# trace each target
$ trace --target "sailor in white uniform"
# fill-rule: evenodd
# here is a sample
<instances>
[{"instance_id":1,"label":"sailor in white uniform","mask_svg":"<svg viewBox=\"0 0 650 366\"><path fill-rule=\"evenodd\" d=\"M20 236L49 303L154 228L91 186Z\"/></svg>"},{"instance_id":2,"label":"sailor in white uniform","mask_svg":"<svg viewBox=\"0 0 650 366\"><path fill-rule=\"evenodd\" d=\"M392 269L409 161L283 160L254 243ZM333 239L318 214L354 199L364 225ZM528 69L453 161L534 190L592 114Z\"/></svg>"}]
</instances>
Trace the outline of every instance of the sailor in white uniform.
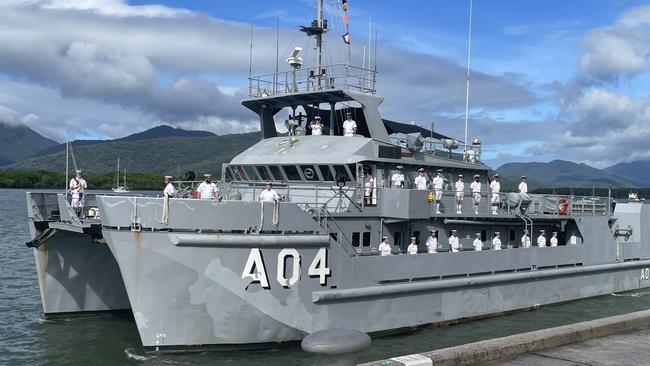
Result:
<instances>
[{"instance_id":1,"label":"sailor in white uniform","mask_svg":"<svg viewBox=\"0 0 650 366\"><path fill-rule=\"evenodd\" d=\"M491 198L492 214L494 215L498 215L499 196L500 190L499 174L495 174L493 180L490 184L489 189L491 193Z\"/></svg>"},{"instance_id":2,"label":"sailor in white uniform","mask_svg":"<svg viewBox=\"0 0 650 366\"><path fill-rule=\"evenodd\" d=\"M456 208L457 208L456 212L457 214L461 214L461 210L464 196L464 179L463 175L458 175L458 179L456 183L455 184L455 188Z\"/></svg>"},{"instance_id":3,"label":"sailor in white uniform","mask_svg":"<svg viewBox=\"0 0 650 366\"><path fill-rule=\"evenodd\" d=\"M267 183L266 188L261 192L259 196L259 200L262 202L276 202L280 200L280 196L279 195L276 191L272 189L272 183Z\"/></svg>"},{"instance_id":4,"label":"sailor in white uniform","mask_svg":"<svg viewBox=\"0 0 650 366\"><path fill-rule=\"evenodd\" d=\"M444 183L444 179L442 173L442 169L437 169L436 172L436 176L432 181L432 182L434 193L436 204L436 214L441 214L440 209L440 201L442 196L442 192Z\"/></svg>"},{"instance_id":5,"label":"sailor in white uniform","mask_svg":"<svg viewBox=\"0 0 650 366\"><path fill-rule=\"evenodd\" d=\"M524 234L521 238L521 247L524 248L530 248L531 244L531 240L530 239L528 230L526 230L525 229Z\"/></svg>"},{"instance_id":6,"label":"sailor in white uniform","mask_svg":"<svg viewBox=\"0 0 650 366\"><path fill-rule=\"evenodd\" d=\"M519 193L527 196L528 188L527 184L527 180L526 176L522 176L521 179L521 181L518 187L519 191Z\"/></svg>"},{"instance_id":7,"label":"sailor in white uniform","mask_svg":"<svg viewBox=\"0 0 650 366\"><path fill-rule=\"evenodd\" d=\"M552 234L552 236L549 241L550 241L550 246L553 247L557 247L558 245L558 240L557 235L558 233L554 231Z\"/></svg>"},{"instance_id":8,"label":"sailor in white uniform","mask_svg":"<svg viewBox=\"0 0 650 366\"><path fill-rule=\"evenodd\" d=\"M83 214L83 208L85 200L85 189L87 189L87 184L84 178L82 178L82 170L76 170L76 176L71 179L69 183L69 188L71 192L72 199L71 200L71 205L78 217Z\"/></svg>"},{"instance_id":9,"label":"sailor in white uniform","mask_svg":"<svg viewBox=\"0 0 650 366\"><path fill-rule=\"evenodd\" d=\"M478 210L481 198L481 189L480 176L481 175L478 174L474 175L474 182L472 182L470 186L470 190L472 194L475 211L474 209L474 214L478 214Z\"/></svg>"},{"instance_id":10,"label":"sailor in white uniform","mask_svg":"<svg viewBox=\"0 0 650 366\"><path fill-rule=\"evenodd\" d=\"M357 126L356 122L352 119L352 114L348 112L346 115L347 119L343 122L343 128L344 136L354 136L357 130Z\"/></svg>"},{"instance_id":11,"label":"sailor in white uniform","mask_svg":"<svg viewBox=\"0 0 650 366\"><path fill-rule=\"evenodd\" d=\"M572 233L569 240L569 244L572 245L576 245L577 243L577 235L576 237L575 232L572 232Z\"/></svg>"},{"instance_id":12,"label":"sailor in white uniform","mask_svg":"<svg viewBox=\"0 0 650 366\"><path fill-rule=\"evenodd\" d=\"M402 172L403 167L401 165L397 165L399 166L396 166L396 171L392 176L391 178L392 188L403 188L404 186L405 178L403 173Z\"/></svg>"},{"instance_id":13,"label":"sailor in white uniform","mask_svg":"<svg viewBox=\"0 0 650 366\"><path fill-rule=\"evenodd\" d=\"M436 234L436 230L431 230L430 236L428 238L425 244L427 248L428 253L437 253L438 240L437 239Z\"/></svg>"},{"instance_id":14,"label":"sailor in white uniform","mask_svg":"<svg viewBox=\"0 0 650 366\"><path fill-rule=\"evenodd\" d=\"M364 196L365 204L373 204L373 197L376 185L376 181L370 170L364 171L363 183L364 181Z\"/></svg>"},{"instance_id":15,"label":"sailor in white uniform","mask_svg":"<svg viewBox=\"0 0 650 366\"><path fill-rule=\"evenodd\" d=\"M387 256L391 255L391 247L389 243L388 242L388 237L384 236L382 239L382 241L379 246L378 249L381 256Z\"/></svg>"},{"instance_id":16,"label":"sailor in white uniform","mask_svg":"<svg viewBox=\"0 0 650 366\"><path fill-rule=\"evenodd\" d=\"M311 133L313 136L322 135L323 125L321 122L321 117L319 116L315 116L313 121L311 122L309 126L311 130Z\"/></svg>"},{"instance_id":17,"label":"sailor in white uniform","mask_svg":"<svg viewBox=\"0 0 650 366\"><path fill-rule=\"evenodd\" d=\"M204 174L205 180L198 186L196 190L199 194L199 198L206 200L213 200L219 198L219 192L216 184L212 182L212 174Z\"/></svg>"},{"instance_id":18,"label":"sailor in white uniform","mask_svg":"<svg viewBox=\"0 0 650 366\"><path fill-rule=\"evenodd\" d=\"M173 184L172 183L172 176L165 176L165 187L163 193L163 195L168 197L171 198L175 196L175 189Z\"/></svg>"},{"instance_id":19,"label":"sailor in white uniform","mask_svg":"<svg viewBox=\"0 0 650 366\"><path fill-rule=\"evenodd\" d=\"M537 239L537 246L541 248L542 247L546 247L546 243L545 232L544 230L540 230L540 234Z\"/></svg>"},{"instance_id":20,"label":"sailor in white uniform","mask_svg":"<svg viewBox=\"0 0 650 366\"><path fill-rule=\"evenodd\" d=\"M460 245L459 244L459 239L457 236L457 231L455 230L451 230L451 235L449 238L449 245L452 253L453 252L459 252Z\"/></svg>"},{"instance_id":21,"label":"sailor in white uniform","mask_svg":"<svg viewBox=\"0 0 650 366\"><path fill-rule=\"evenodd\" d=\"M501 247L502 244L500 238L500 232L495 232L494 234L495 236L492 241L492 249L495 250L499 250L503 249Z\"/></svg>"},{"instance_id":22,"label":"sailor in white uniform","mask_svg":"<svg viewBox=\"0 0 650 366\"><path fill-rule=\"evenodd\" d=\"M426 190L427 188L427 179L425 175L425 169L421 167L418 171L418 176L415 178L414 183L416 189L421 190Z\"/></svg>"},{"instance_id":23,"label":"sailor in white uniform","mask_svg":"<svg viewBox=\"0 0 650 366\"><path fill-rule=\"evenodd\" d=\"M475 238L473 242L473 246L475 251L482 251L482 248L483 244L481 240L481 233L476 233L475 236Z\"/></svg>"},{"instance_id":24,"label":"sailor in white uniform","mask_svg":"<svg viewBox=\"0 0 650 366\"><path fill-rule=\"evenodd\" d=\"M418 246L416 242L416 237L411 237L409 246L407 248L407 254L410 255L414 255L418 253Z\"/></svg>"}]
</instances>

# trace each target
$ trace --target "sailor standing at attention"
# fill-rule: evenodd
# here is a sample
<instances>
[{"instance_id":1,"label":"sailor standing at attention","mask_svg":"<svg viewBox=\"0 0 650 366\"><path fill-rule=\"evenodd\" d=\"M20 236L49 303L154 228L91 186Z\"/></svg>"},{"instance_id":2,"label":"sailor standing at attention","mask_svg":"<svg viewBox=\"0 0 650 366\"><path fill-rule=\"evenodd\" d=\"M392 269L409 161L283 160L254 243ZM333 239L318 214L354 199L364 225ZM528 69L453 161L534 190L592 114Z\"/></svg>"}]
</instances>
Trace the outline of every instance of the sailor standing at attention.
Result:
<instances>
[{"instance_id":1,"label":"sailor standing at attention","mask_svg":"<svg viewBox=\"0 0 650 366\"><path fill-rule=\"evenodd\" d=\"M555 230L552 234L552 236L549 241L550 241L550 246L553 247L557 247L558 245L557 231L556 233Z\"/></svg>"},{"instance_id":2,"label":"sailor standing at attention","mask_svg":"<svg viewBox=\"0 0 650 366\"><path fill-rule=\"evenodd\" d=\"M352 115L349 111L346 115L347 119L343 122L343 128L344 136L354 136L355 133L356 135L357 127L356 122L352 119Z\"/></svg>"},{"instance_id":3,"label":"sailor standing at attention","mask_svg":"<svg viewBox=\"0 0 650 366\"><path fill-rule=\"evenodd\" d=\"M499 179L499 174L495 174L493 178L494 178L492 182L490 184L489 189L491 193L491 198L492 214L494 215L498 215L497 211L499 203L500 184Z\"/></svg>"},{"instance_id":4,"label":"sailor standing at attention","mask_svg":"<svg viewBox=\"0 0 650 366\"><path fill-rule=\"evenodd\" d=\"M199 185L196 190L199 192L199 198L206 200L211 200L219 198L219 192L216 184L212 182L212 174L204 174L205 181L200 184Z\"/></svg>"},{"instance_id":5,"label":"sailor standing at attention","mask_svg":"<svg viewBox=\"0 0 650 366\"><path fill-rule=\"evenodd\" d=\"M165 187L163 193L164 196L171 198L175 196L175 189L173 184L172 183L172 176L165 176Z\"/></svg>"},{"instance_id":6,"label":"sailor standing at attention","mask_svg":"<svg viewBox=\"0 0 650 366\"><path fill-rule=\"evenodd\" d=\"M530 248L531 244L531 243L528 230L525 230L523 235L521 238L521 247L524 248Z\"/></svg>"},{"instance_id":7,"label":"sailor standing at attention","mask_svg":"<svg viewBox=\"0 0 650 366\"><path fill-rule=\"evenodd\" d=\"M82 177L82 170L76 170L76 176L71 179L69 183L69 187L72 196L71 205L77 215L78 216L83 213L83 207L85 199L85 189L87 189L87 185L86 181Z\"/></svg>"},{"instance_id":8,"label":"sailor standing at attention","mask_svg":"<svg viewBox=\"0 0 650 366\"><path fill-rule=\"evenodd\" d=\"M389 243L388 242L388 237L384 236L378 248L379 251L381 256L387 256L391 255L391 247Z\"/></svg>"},{"instance_id":9,"label":"sailor standing at attention","mask_svg":"<svg viewBox=\"0 0 650 366\"><path fill-rule=\"evenodd\" d=\"M407 254L410 255L414 255L418 253L418 246L416 243L416 237L411 237L409 246L407 248Z\"/></svg>"},{"instance_id":10,"label":"sailor standing at attention","mask_svg":"<svg viewBox=\"0 0 650 366\"><path fill-rule=\"evenodd\" d=\"M267 183L266 188L261 192L259 196L259 200L262 202L276 202L280 200L280 196L279 195L276 191L272 189L272 183Z\"/></svg>"},{"instance_id":11,"label":"sailor standing at attention","mask_svg":"<svg viewBox=\"0 0 650 366\"><path fill-rule=\"evenodd\" d=\"M437 249L438 241L436 235L436 230L431 230L431 231L430 235L425 244L429 253L437 253Z\"/></svg>"},{"instance_id":12,"label":"sailor standing at attention","mask_svg":"<svg viewBox=\"0 0 650 366\"><path fill-rule=\"evenodd\" d=\"M482 251L482 248L483 244L481 240L481 233L476 233L475 236L475 238L473 242L473 246L475 251Z\"/></svg>"},{"instance_id":13,"label":"sailor standing at attention","mask_svg":"<svg viewBox=\"0 0 650 366\"><path fill-rule=\"evenodd\" d=\"M501 250L501 246L502 244L500 238L500 232L495 232L494 234L495 236L492 241L492 249L497 250Z\"/></svg>"},{"instance_id":14,"label":"sailor standing at attention","mask_svg":"<svg viewBox=\"0 0 650 366\"><path fill-rule=\"evenodd\" d=\"M459 240L457 236L457 231L455 230L451 230L451 235L449 238L449 244L451 252L459 252L459 246L460 248L459 241Z\"/></svg>"},{"instance_id":15,"label":"sailor standing at attention","mask_svg":"<svg viewBox=\"0 0 650 366\"><path fill-rule=\"evenodd\" d=\"M442 174L443 170L441 169L437 169L436 172L436 176L432 181L435 198L436 204L436 214L441 214L440 209L440 202L442 195L442 191L444 183L444 179Z\"/></svg>"},{"instance_id":16,"label":"sailor standing at attention","mask_svg":"<svg viewBox=\"0 0 650 366\"><path fill-rule=\"evenodd\" d=\"M421 167L418 171L418 176L415 178L414 183L415 187L419 190L426 190L427 186L427 180L425 174L425 169Z\"/></svg>"},{"instance_id":17,"label":"sailor standing at attention","mask_svg":"<svg viewBox=\"0 0 650 366\"><path fill-rule=\"evenodd\" d=\"M401 165L397 165L399 166L396 166L396 171L392 176L391 178L392 188L403 188L405 179L404 175L402 172L403 167Z\"/></svg>"},{"instance_id":18,"label":"sailor standing at attention","mask_svg":"<svg viewBox=\"0 0 650 366\"><path fill-rule=\"evenodd\" d=\"M542 247L546 247L546 243L545 232L544 230L540 230L540 234L537 239L537 246L541 248Z\"/></svg>"},{"instance_id":19,"label":"sailor standing at attention","mask_svg":"<svg viewBox=\"0 0 650 366\"><path fill-rule=\"evenodd\" d=\"M478 214L478 210L481 198L481 189L480 176L481 175L478 174L474 175L474 182L472 182L470 186L470 190L472 194L475 211L474 209L474 214Z\"/></svg>"},{"instance_id":20,"label":"sailor standing at attention","mask_svg":"<svg viewBox=\"0 0 650 366\"><path fill-rule=\"evenodd\" d=\"M311 122L309 126L311 130L311 134L315 136L318 135L322 135L323 125L321 122L321 117L319 116L315 116L313 121Z\"/></svg>"},{"instance_id":21,"label":"sailor standing at attention","mask_svg":"<svg viewBox=\"0 0 650 366\"><path fill-rule=\"evenodd\" d=\"M526 176L522 176L521 179L521 181L518 187L519 191L519 193L525 195L527 199L528 186L527 185L527 180Z\"/></svg>"},{"instance_id":22,"label":"sailor standing at attention","mask_svg":"<svg viewBox=\"0 0 650 366\"><path fill-rule=\"evenodd\" d=\"M461 214L461 210L464 196L464 180L463 175L458 175L458 179L456 183L455 184L455 194L457 210L456 211L457 214Z\"/></svg>"}]
</instances>

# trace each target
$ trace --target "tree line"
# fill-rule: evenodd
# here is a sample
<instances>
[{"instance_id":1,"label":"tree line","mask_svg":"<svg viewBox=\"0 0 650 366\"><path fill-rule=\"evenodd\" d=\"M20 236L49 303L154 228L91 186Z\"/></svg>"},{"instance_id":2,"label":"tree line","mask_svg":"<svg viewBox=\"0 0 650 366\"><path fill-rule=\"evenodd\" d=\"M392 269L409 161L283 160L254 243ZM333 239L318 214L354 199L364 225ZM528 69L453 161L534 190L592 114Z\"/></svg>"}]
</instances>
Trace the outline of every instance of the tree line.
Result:
<instances>
[{"instance_id":1,"label":"tree line","mask_svg":"<svg viewBox=\"0 0 650 366\"><path fill-rule=\"evenodd\" d=\"M51 189L62 189L67 186L65 174L39 170L34 172L10 171L0 171L0 188ZM160 174L144 173L128 173L127 186L133 190L156 190L163 188L163 178ZM88 185L89 189L97 189L101 190L110 189L115 186L115 173L104 173L106 174L83 175ZM67 179L73 178L74 174L70 174ZM120 185L124 184L121 180Z\"/></svg>"}]
</instances>

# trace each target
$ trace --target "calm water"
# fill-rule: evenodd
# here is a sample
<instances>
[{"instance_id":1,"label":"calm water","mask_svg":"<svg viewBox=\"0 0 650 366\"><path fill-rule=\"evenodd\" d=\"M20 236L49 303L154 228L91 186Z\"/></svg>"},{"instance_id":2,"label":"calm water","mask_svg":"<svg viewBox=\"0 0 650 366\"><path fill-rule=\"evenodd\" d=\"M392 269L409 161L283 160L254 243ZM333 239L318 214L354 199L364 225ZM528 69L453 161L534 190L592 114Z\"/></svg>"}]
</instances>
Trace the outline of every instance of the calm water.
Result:
<instances>
[{"instance_id":1,"label":"calm water","mask_svg":"<svg viewBox=\"0 0 650 366\"><path fill-rule=\"evenodd\" d=\"M280 349L250 352L214 352L194 354L158 356L147 354L142 349L135 324L128 314L110 314L86 318L47 320L43 318L32 250L22 244L29 239L26 220L25 190L0 190L0 365L143 365L304 365L310 363L310 358L296 345ZM407 334L374 339L372 348L362 355L362 361L367 361L407 354L549 327L650 308L650 292L617 296L607 296L537 309L530 311L440 328L429 328Z\"/></svg>"}]
</instances>

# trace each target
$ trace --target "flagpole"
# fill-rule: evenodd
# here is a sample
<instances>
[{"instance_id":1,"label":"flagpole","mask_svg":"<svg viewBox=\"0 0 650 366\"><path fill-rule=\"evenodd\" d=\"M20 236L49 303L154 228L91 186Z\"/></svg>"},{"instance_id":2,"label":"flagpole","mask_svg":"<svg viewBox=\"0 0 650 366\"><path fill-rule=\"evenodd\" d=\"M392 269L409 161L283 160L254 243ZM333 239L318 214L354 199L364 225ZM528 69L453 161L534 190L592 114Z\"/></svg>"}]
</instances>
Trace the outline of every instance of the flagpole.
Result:
<instances>
[{"instance_id":1,"label":"flagpole","mask_svg":"<svg viewBox=\"0 0 650 366\"><path fill-rule=\"evenodd\" d=\"M469 22L468 43L467 66L466 92L466 97L465 120L465 127L464 144L465 148L464 151L464 155L467 156L468 132L468 118L469 100L470 78L470 71L471 49L471 43L472 21L472 6L474 1L470 0L469 15Z\"/></svg>"}]
</instances>

